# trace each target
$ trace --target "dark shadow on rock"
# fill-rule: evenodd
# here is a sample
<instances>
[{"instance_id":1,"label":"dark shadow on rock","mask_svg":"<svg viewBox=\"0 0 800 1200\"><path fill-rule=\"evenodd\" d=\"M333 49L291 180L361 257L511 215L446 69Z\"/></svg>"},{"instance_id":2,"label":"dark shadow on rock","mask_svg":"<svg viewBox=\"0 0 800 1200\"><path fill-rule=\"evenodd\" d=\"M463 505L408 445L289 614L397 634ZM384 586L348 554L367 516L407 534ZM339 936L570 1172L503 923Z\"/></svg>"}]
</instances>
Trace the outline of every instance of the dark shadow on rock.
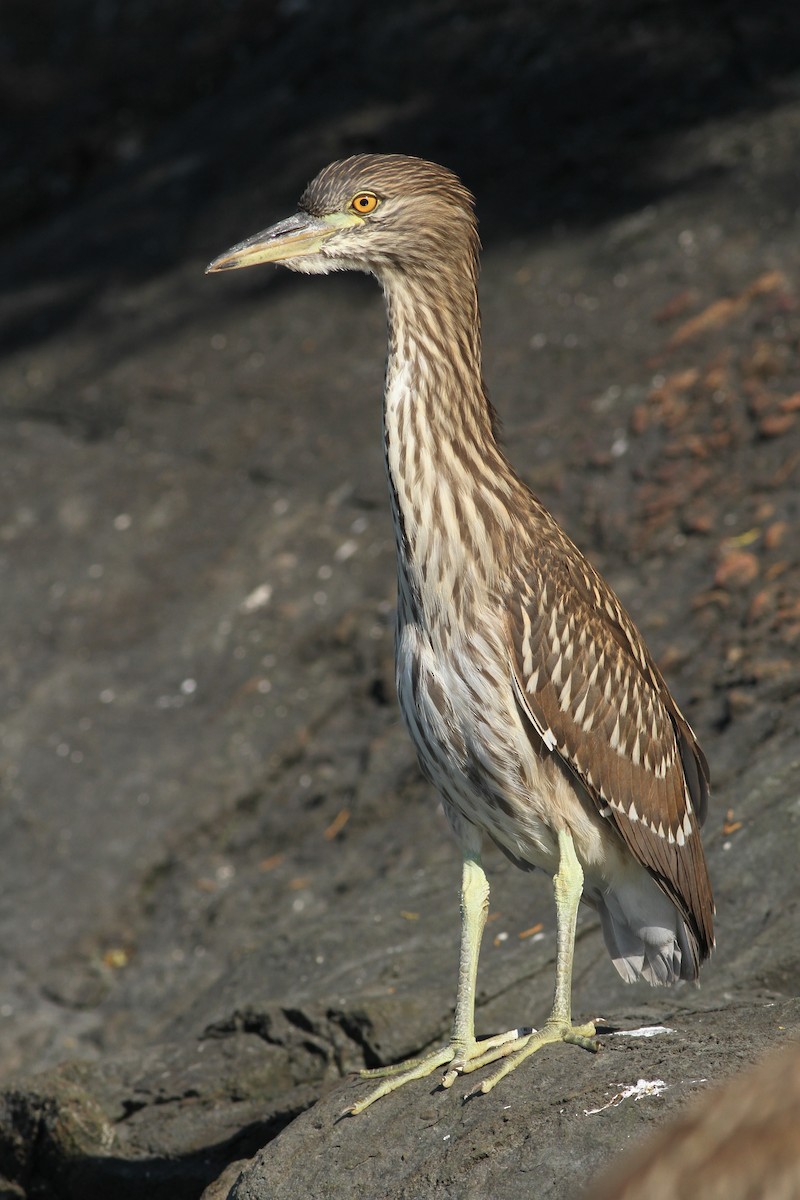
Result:
<instances>
[{"instance_id":1,"label":"dark shadow on rock","mask_svg":"<svg viewBox=\"0 0 800 1200\"><path fill-rule=\"evenodd\" d=\"M38 1200L141 1200L195 1200L233 1163L250 1158L262 1147L267 1144L305 1109L298 1107L268 1121L254 1122L223 1142L202 1147L190 1153L158 1157L115 1158L113 1154L96 1156L67 1153L49 1143L46 1135L36 1153L21 1171L0 1179L0 1198L5 1195L3 1187L20 1189L9 1194L34 1197Z\"/></svg>"},{"instance_id":2,"label":"dark shadow on rock","mask_svg":"<svg viewBox=\"0 0 800 1200\"><path fill-rule=\"evenodd\" d=\"M0 1100L0 1179L27 1196L48 1200L138 1200L145 1196L158 1200L195 1200L232 1162L249 1157L277 1135L318 1097L319 1086L300 1082L283 1091L279 1103L269 1092L276 1082L285 1089L286 1071L270 1074L277 1057L254 1039L234 1038L224 1045L212 1044L210 1054L198 1057L196 1047L175 1045L145 1056L138 1064L132 1057L109 1071L93 1071L81 1063L65 1064L57 1070L7 1087ZM226 1077L225 1062L237 1062L234 1074Z\"/></svg>"},{"instance_id":3,"label":"dark shadow on rock","mask_svg":"<svg viewBox=\"0 0 800 1200\"><path fill-rule=\"evenodd\" d=\"M66 155L61 141L86 139L80 105L65 128L60 105L81 94L99 127L96 171L62 168L66 199L29 204L28 211L58 213L48 237L29 233L7 249L2 294L92 275L104 286L143 282L206 246L209 257L241 232L215 222L220 196L262 193L265 223L298 194L307 176L333 157L358 150L401 150L446 161L478 191L486 228L497 238L548 229L556 221L589 226L722 173L737 159L730 146L715 165L670 163L670 137L720 117L769 110L791 94L800 46L800 22L779 3L752 7L728 1L705 5L701 17L691 2L645 9L633 0L608 0L591 6L558 0L539 6L509 3L481 7L390 3L379 8L351 0L345 4L290 8L249 4L237 7L235 19L208 13L200 27L194 5L170 10L166 44L153 35L150 15L129 15L114 29L87 28L87 66L98 62L98 77L78 90L63 72L49 114L26 102L22 85L16 120L29 131L18 147L23 174L27 145L34 162L48 129L58 155ZM159 104L136 106L141 84L132 51L139 37L161 59L172 83ZM35 345L45 326L52 333L84 306L89 292L73 286L68 304L44 304L21 337ZM116 142L124 137L111 116L116 105L141 132L141 156L113 171ZM198 52L206 66L200 99L196 72ZM219 58L208 53L216 26L220 34ZM40 64L31 54L27 69L34 79ZM109 65L116 52L121 80Z\"/></svg>"}]
</instances>

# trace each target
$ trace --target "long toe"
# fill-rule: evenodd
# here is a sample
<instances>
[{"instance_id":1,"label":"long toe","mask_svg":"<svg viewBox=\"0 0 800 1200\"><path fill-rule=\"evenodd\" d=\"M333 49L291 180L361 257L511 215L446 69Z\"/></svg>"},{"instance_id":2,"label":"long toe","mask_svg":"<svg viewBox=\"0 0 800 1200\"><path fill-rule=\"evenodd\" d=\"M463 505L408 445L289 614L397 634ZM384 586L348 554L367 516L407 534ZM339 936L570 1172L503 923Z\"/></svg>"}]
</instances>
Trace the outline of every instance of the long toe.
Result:
<instances>
[{"instance_id":1,"label":"long toe","mask_svg":"<svg viewBox=\"0 0 800 1200\"><path fill-rule=\"evenodd\" d=\"M402 1063L375 1069L363 1070L360 1075L365 1078L382 1078L383 1082L361 1099L346 1108L340 1116L358 1115L376 1101L414 1080L426 1077L438 1068L445 1065L452 1060L456 1050L451 1044L423 1057L407 1060Z\"/></svg>"},{"instance_id":2,"label":"long toe","mask_svg":"<svg viewBox=\"0 0 800 1200\"><path fill-rule=\"evenodd\" d=\"M596 1029L592 1023L576 1026L551 1018L542 1029L530 1036L523 1045L508 1057L497 1070L479 1083L467 1095L466 1099L477 1094L485 1094L491 1091L499 1082L539 1049L546 1045L560 1043L574 1044L592 1052L598 1052L599 1045L595 1038Z\"/></svg>"},{"instance_id":3,"label":"long toe","mask_svg":"<svg viewBox=\"0 0 800 1200\"><path fill-rule=\"evenodd\" d=\"M466 1046L453 1042L426 1055L389 1066L360 1071L361 1077L365 1079L382 1079L381 1083L364 1097L346 1108L340 1116L358 1115L376 1101L414 1080L427 1077L439 1068L450 1064L441 1081L441 1087L450 1088L460 1074L467 1073L501 1059L522 1049L535 1031L523 1026L482 1040L477 1040Z\"/></svg>"}]
</instances>

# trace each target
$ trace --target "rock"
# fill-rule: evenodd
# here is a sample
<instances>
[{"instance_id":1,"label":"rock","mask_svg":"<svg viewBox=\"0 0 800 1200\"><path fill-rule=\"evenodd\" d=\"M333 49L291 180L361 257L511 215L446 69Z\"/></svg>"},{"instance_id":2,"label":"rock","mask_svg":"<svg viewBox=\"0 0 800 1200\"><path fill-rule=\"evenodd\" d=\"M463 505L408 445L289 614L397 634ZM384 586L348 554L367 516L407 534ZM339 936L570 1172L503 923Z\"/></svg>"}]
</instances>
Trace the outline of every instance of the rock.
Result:
<instances>
[{"instance_id":1,"label":"rock","mask_svg":"<svg viewBox=\"0 0 800 1200\"><path fill-rule=\"evenodd\" d=\"M102 1200L112 1195L124 1200L145 1195L155 1198L196 1196L217 1177L230 1161L251 1153L313 1101L318 1089L294 1082L285 1052L252 1035L239 1034L226 1039L153 1048L141 1057L132 1055L94 1067L76 1062L8 1087L0 1099L0 1174L22 1194Z\"/></svg>"},{"instance_id":2,"label":"rock","mask_svg":"<svg viewBox=\"0 0 800 1200\"><path fill-rule=\"evenodd\" d=\"M587 1200L679 1200L683 1197L723 1195L730 1200L744 1200L755 1195L771 1200L800 1197L800 1146L796 1135L800 1118L800 1045L795 1043L770 1054L756 1067L734 1076L724 1087L708 1090L656 1136L648 1139L635 1154L629 1154L591 1193Z\"/></svg>"},{"instance_id":3,"label":"rock","mask_svg":"<svg viewBox=\"0 0 800 1200\"><path fill-rule=\"evenodd\" d=\"M246 1167L230 1192L230 1200L282 1200L300 1194L347 1199L378 1194L390 1200L408 1200L421 1195L478 1197L487 1194L502 1200L578 1196L607 1158L684 1108L687 1100L737 1069L742 1062L742 1019L750 1031L746 1054L752 1059L761 1047L800 1029L800 1005L795 1001L725 1012L685 1011L671 1021L677 1028L647 1038L620 1034L607 1038L598 1057L560 1046L525 1065L489 1094L463 1103L457 1094L466 1090L463 1082L446 1093L423 1082L388 1102L379 1102L360 1117L336 1121L337 1113L363 1085L352 1085L334 1092L294 1122Z\"/></svg>"}]
</instances>

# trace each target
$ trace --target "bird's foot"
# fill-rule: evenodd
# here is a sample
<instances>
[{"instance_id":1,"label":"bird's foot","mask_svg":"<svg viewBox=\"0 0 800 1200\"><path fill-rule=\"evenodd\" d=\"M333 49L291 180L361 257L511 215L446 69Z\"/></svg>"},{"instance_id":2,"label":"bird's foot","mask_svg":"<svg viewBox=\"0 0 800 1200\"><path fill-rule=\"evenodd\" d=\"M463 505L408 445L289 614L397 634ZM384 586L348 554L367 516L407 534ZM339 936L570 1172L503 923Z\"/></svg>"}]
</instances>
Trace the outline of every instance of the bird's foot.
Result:
<instances>
[{"instance_id":1,"label":"bird's foot","mask_svg":"<svg viewBox=\"0 0 800 1200\"><path fill-rule=\"evenodd\" d=\"M362 1070L360 1074L363 1079L382 1079L380 1085L360 1100L355 1102L343 1111L341 1116L358 1115L377 1100L414 1080L428 1076L441 1067L448 1066L441 1080L441 1087L449 1088L461 1073L467 1073L522 1050L536 1031L528 1028L513 1030L465 1045L453 1042L424 1056L380 1068Z\"/></svg>"},{"instance_id":2,"label":"bird's foot","mask_svg":"<svg viewBox=\"0 0 800 1200\"><path fill-rule=\"evenodd\" d=\"M594 1053L598 1051L599 1045L595 1037L597 1031L594 1022L579 1026L573 1026L569 1020L563 1020L551 1015L545 1025L538 1031L534 1031L520 1047L512 1047L511 1053L499 1068L467 1093L466 1099L478 1094L485 1094L491 1091L497 1083L512 1071L531 1055L546 1045L560 1042L576 1045ZM470 1065L469 1070L476 1069Z\"/></svg>"}]
</instances>

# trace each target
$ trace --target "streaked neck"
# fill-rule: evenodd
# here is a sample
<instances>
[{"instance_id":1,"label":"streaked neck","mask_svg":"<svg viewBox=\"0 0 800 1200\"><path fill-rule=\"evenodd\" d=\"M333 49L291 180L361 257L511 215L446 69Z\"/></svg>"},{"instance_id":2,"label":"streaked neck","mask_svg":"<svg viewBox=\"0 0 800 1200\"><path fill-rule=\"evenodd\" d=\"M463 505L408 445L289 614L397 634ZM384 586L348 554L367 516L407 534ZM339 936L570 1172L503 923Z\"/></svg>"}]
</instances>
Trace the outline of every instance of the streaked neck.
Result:
<instances>
[{"instance_id":1,"label":"streaked neck","mask_svg":"<svg viewBox=\"0 0 800 1200\"><path fill-rule=\"evenodd\" d=\"M389 348L384 409L385 451L398 544L399 568L425 605L447 603L447 599L494 584L513 526L509 509L521 486L498 448L492 427L492 414L483 387L481 368L481 338L475 271L468 262L444 276L426 277L389 274L383 278L389 325Z\"/></svg>"}]
</instances>

